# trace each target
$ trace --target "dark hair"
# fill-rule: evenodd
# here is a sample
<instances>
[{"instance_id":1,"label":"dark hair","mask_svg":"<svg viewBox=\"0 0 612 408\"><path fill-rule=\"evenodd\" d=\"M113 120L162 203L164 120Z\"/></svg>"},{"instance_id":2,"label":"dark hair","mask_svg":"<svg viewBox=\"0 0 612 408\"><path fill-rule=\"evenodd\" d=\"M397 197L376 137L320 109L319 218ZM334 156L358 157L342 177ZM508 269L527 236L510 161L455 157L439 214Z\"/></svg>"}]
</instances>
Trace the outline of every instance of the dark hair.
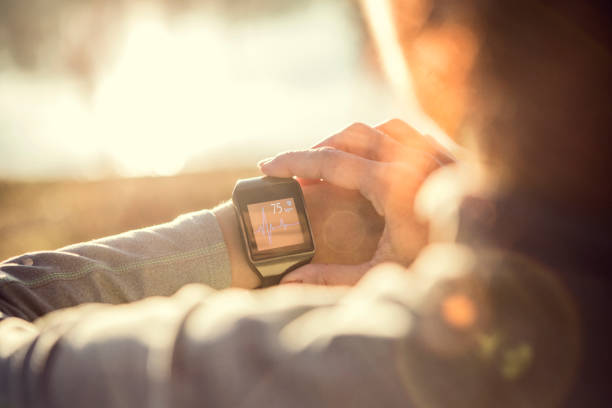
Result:
<instances>
[{"instance_id":1,"label":"dark hair","mask_svg":"<svg viewBox=\"0 0 612 408\"><path fill-rule=\"evenodd\" d=\"M465 126L477 135L477 143L494 170L508 180L513 193L518 192L557 202L561 206L606 210L612 205L609 177L612 173L608 155L612 130L612 109L611 96L612 55L611 44L612 22L609 1L535 0L497 1L477 0L461 2L450 0L434 1L428 24L435 24L441 20L457 17L469 21L480 39L480 50L472 77L478 104L468 117Z\"/></svg>"}]
</instances>

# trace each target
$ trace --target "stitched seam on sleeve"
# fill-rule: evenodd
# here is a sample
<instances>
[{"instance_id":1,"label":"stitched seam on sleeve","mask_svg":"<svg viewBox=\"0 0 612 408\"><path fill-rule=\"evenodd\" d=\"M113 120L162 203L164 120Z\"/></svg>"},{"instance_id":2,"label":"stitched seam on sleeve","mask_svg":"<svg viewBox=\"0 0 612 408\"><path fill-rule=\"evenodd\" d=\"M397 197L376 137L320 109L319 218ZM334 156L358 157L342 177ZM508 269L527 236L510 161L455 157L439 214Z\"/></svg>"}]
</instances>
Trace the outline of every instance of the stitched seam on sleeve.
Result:
<instances>
[{"instance_id":1,"label":"stitched seam on sleeve","mask_svg":"<svg viewBox=\"0 0 612 408\"><path fill-rule=\"evenodd\" d=\"M24 281L11 276L0 278L0 283L18 282L28 287L32 287L41 286L55 280L70 280L77 279L84 276L97 269L101 269L113 272L126 272L141 267L168 264L180 260L189 260L212 255L220 251L224 251L225 247L224 243L218 243L208 247L200 248L182 253L141 261L131 263L114 267L104 264L93 263L75 272L60 272L50 273L42 277L29 281Z\"/></svg>"}]
</instances>

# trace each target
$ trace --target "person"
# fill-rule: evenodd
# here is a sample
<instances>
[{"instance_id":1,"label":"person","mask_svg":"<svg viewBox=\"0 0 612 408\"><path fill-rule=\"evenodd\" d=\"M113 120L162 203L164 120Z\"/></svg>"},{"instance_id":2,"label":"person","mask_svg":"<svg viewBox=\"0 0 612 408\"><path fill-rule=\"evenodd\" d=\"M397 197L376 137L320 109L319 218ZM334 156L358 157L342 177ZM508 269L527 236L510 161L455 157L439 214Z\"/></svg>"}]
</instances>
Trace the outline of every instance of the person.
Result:
<instances>
[{"instance_id":1,"label":"person","mask_svg":"<svg viewBox=\"0 0 612 408\"><path fill-rule=\"evenodd\" d=\"M323 180L338 187L359 191L385 221L377 246L350 265L333 265L334 257L290 272L284 283L358 284L353 288L290 284L260 291L222 290L234 278L248 286L249 277L240 277L241 253L236 247L232 217L223 218L223 208L183 216L172 223L49 252L24 255L2 263L0 279L0 406L43 406L279 406L608 406L606 375L609 366L607 309L609 254L607 213L610 202L605 139L609 130L609 18L603 3L557 1L471 2L394 0L389 4L421 104L451 136L477 151L478 160L465 160L432 172L437 146L402 121L393 120L375 128L356 123L313 149L284 153L259 164L266 175Z\"/></svg>"}]
</instances>

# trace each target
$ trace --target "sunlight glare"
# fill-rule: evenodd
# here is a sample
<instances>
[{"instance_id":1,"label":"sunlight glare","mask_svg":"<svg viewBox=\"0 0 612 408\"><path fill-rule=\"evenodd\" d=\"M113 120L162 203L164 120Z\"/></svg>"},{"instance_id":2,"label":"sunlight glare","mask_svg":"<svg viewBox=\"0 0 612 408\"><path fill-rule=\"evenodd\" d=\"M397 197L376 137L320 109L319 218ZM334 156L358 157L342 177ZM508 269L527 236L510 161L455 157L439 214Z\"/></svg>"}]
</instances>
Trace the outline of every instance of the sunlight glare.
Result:
<instances>
[{"instance_id":1,"label":"sunlight glare","mask_svg":"<svg viewBox=\"0 0 612 408\"><path fill-rule=\"evenodd\" d=\"M152 169L160 175L173 174L181 170L185 162L185 150L209 142L200 140L206 136L202 112L215 108L205 103L209 99L199 96L209 94L223 95L220 82L215 80L224 73L223 59L218 56L223 54L214 24L201 24L198 30L182 29L179 34L172 35L159 17L153 14L142 14L134 21L126 38L123 50L112 70L101 82L96 93L94 109L99 120L102 137L108 144L108 148L119 147L114 154L127 174L142 174Z\"/></svg>"},{"instance_id":2,"label":"sunlight glare","mask_svg":"<svg viewBox=\"0 0 612 408\"><path fill-rule=\"evenodd\" d=\"M254 16L241 21L205 6L191 12L170 17L151 4L135 3L127 9L108 60L101 61L95 75L86 86L70 78L21 72L16 67L0 74L0 170L4 177L53 179L58 178L100 178L118 176L170 175L183 171L196 172L252 166L260 159L286 150L306 148L355 121L374 124L398 115L401 108L365 55L362 27L351 17L353 10L348 2L325 1L310 3L280 16ZM26 165L21 157L30 157Z\"/></svg>"}]
</instances>

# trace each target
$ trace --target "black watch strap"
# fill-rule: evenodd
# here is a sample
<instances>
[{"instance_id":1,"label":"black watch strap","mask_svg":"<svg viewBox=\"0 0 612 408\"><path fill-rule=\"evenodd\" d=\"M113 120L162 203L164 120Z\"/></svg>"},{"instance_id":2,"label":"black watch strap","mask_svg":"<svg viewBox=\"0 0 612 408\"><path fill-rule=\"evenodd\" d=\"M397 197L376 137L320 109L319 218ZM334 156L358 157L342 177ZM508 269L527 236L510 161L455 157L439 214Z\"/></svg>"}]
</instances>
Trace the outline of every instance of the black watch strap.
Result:
<instances>
[{"instance_id":1,"label":"black watch strap","mask_svg":"<svg viewBox=\"0 0 612 408\"><path fill-rule=\"evenodd\" d=\"M272 286L278 285L284 274L279 274L281 275L274 275L265 277L261 276L260 278L261 280L261 284L258 288L266 288Z\"/></svg>"}]
</instances>

